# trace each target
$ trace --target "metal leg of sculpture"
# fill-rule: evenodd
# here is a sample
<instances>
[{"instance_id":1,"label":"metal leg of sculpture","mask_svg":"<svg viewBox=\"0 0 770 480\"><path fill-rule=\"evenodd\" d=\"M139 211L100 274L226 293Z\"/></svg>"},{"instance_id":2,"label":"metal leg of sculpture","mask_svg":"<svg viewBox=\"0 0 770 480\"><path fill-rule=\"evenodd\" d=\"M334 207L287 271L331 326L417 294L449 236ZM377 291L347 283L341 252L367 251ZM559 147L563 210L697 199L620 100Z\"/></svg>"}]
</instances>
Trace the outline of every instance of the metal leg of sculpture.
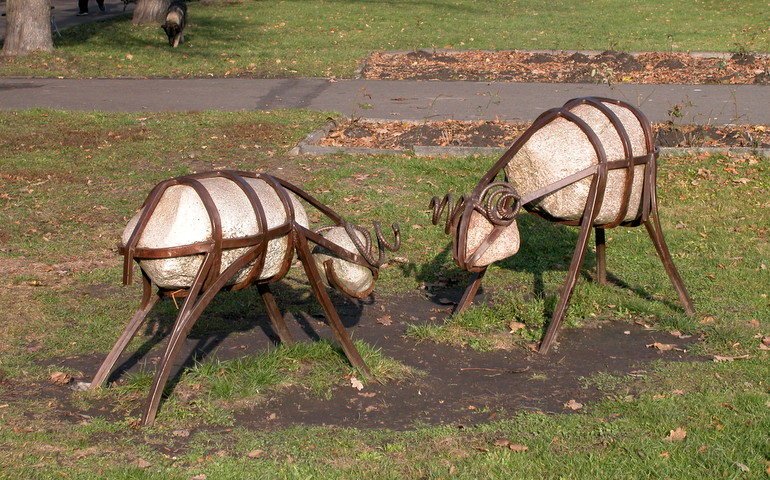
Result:
<instances>
[{"instance_id":1,"label":"metal leg of sculpture","mask_svg":"<svg viewBox=\"0 0 770 480\"><path fill-rule=\"evenodd\" d=\"M603 228L597 227L594 229L595 233L596 255L596 282L602 285L606 284L606 250L605 229Z\"/></svg>"},{"instance_id":2,"label":"metal leg of sculpture","mask_svg":"<svg viewBox=\"0 0 770 480\"><path fill-rule=\"evenodd\" d=\"M695 312L692 301L674 263L664 238L659 220L656 211L653 211L650 216L651 218L644 222L644 224L649 234L666 271L677 293L687 315L692 316Z\"/></svg>"},{"instance_id":3,"label":"metal leg of sculpture","mask_svg":"<svg viewBox=\"0 0 770 480\"><path fill-rule=\"evenodd\" d=\"M213 255L207 255L191 287L188 295L178 315L163 356L159 363L147 401L147 405L142 421L142 425L153 425L165 386L168 380L173 363L180 351L184 340L204 309L223 286L227 279L221 274L209 288L202 292L203 286L206 280L208 272L214 262Z\"/></svg>"},{"instance_id":4,"label":"metal leg of sculpture","mask_svg":"<svg viewBox=\"0 0 770 480\"><path fill-rule=\"evenodd\" d=\"M459 302L455 308L452 314L458 314L464 311L472 304L477 293L481 285L482 281L487 269L485 268L478 272L474 273L472 278Z\"/></svg>"},{"instance_id":5,"label":"metal leg of sculpture","mask_svg":"<svg viewBox=\"0 0 770 480\"><path fill-rule=\"evenodd\" d=\"M560 326L564 319L569 301L575 286L581 266L585 256L592 227L591 226L593 207L589 211L585 211L577 242L567 276L563 285L559 300L554 311L546 332L539 347L539 353L546 354L557 337Z\"/></svg>"},{"instance_id":6,"label":"metal leg of sculpture","mask_svg":"<svg viewBox=\"0 0 770 480\"><path fill-rule=\"evenodd\" d=\"M313 291L317 299L321 305L325 313L333 333L343 350L350 363L369 378L373 378L369 369L366 365L347 333L335 308L323 285L320 275L312 258L307 239L302 235L297 235L296 249L300 260L304 268Z\"/></svg>"},{"instance_id":7,"label":"metal leg of sculpture","mask_svg":"<svg viewBox=\"0 0 770 480\"><path fill-rule=\"evenodd\" d=\"M108 378L118 359L137 332L148 314L159 299L158 294L153 294L152 285L148 277L143 273L143 296L139 307L126 326L123 332L116 342L96 373L91 382L90 388L93 389L99 388Z\"/></svg>"},{"instance_id":8,"label":"metal leg of sculpture","mask_svg":"<svg viewBox=\"0 0 770 480\"><path fill-rule=\"evenodd\" d=\"M267 284L258 284L257 287L265 305L271 325L275 332L279 337L282 344L289 345L294 344L294 339L285 322L272 292Z\"/></svg>"}]
</instances>

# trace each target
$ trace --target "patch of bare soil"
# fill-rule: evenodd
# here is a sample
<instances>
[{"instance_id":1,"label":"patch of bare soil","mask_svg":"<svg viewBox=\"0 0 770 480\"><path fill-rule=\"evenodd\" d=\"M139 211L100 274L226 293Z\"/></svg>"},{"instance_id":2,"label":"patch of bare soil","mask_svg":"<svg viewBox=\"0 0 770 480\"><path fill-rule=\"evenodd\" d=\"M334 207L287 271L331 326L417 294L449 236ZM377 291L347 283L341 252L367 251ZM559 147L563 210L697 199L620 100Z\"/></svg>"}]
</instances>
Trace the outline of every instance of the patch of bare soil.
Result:
<instances>
[{"instance_id":1,"label":"patch of bare soil","mask_svg":"<svg viewBox=\"0 0 770 480\"><path fill-rule=\"evenodd\" d=\"M362 69L362 77L369 79L390 79L495 81L565 83L626 83L649 84L770 84L770 56L757 54L739 53L731 55L694 55L686 53L668 52L629 53L613 51L592 54L560 52L484 51L463 51L433 52L421 50L407 53L376 52L367 58Z\"/></svg>"},{"instance_id":2,"label":"patch of bare soil","mask_svg":"<svg viewBox=\"0 0 770 480\"><path fill-rule=\"evenodd\" d=\"M370 305L336 298L339 313L352 335L381 349L382 353L422 372L411 379L383 384L369 383L361 391L348 384L336 387L331 398L325 401L304 389L296 388L274 392L257 406L235 412L238 425L258 429L278 428L293 425L329 425L350 427L407 429L419 423L434 424L469 425L507 418L523 410L550 412L574 412L576 402L583 404L601 399L607 394L588 384L582 379L602 372L617 375L644 376L646 363L660 359L670 361L698 361L686 351L692 339L683 340L668 333L644 329L640 326L622 322L602 323L579 329L563 330L559 344L548 355L542 356L525 348L480 353L472 350L427 342L419 343L405 336L406 325L441 321L451 312L446 299L457 301L461 291L435 292L436 298L417 294L381 299ZM185 343L185 355L195 354L200 358L210 355L225 360L266 351L276 339L263 315L249 329L188 338ZM10 403L34 390L38 396L52 397L58 420L78 422L93 415L118 419L111 404L98 405L88 410L79 410L71 400L72 391L66 386L16 384L7 378L0 392L0 403ZM301 314L288 324L299 341L312 341L319 337L330 338L331 334L321 318ZM68 368L82 372L83 377L74 380L90 381L104 355L90 355L51 360L50 369ZM164 350L157 343L145 358L136 358L133 352L127 352L118 364L118 376L138 369L140 364L152 365ZM676 344L677 348L665 351L647 347L655 343ZM138 399L133 414L139 415L144 402ZM381 321L386 312L389 317L387 322Z\"/></svg>"},{"instance_id":3,"label":"patch of bare soil","mask_svg":"<svg viewBox=\"0 0 770 480\"><path fill-rule=\"evenodd\" d=\"M355 119L341 122L335 125L320 142L322 146L377 148L383 149L408 150L416 146L506 147L510 146L529 126L529 124L488 121L467 122L455 121L426 122L422 123L388 122L377 122ZM770 127L762 125L730 125L724 126L702 125L681 125L673 123L663 123L653 125L656 136L656 143L663 147L739 147L762 148L770 147Z\"/></svg>"}]
</instances>

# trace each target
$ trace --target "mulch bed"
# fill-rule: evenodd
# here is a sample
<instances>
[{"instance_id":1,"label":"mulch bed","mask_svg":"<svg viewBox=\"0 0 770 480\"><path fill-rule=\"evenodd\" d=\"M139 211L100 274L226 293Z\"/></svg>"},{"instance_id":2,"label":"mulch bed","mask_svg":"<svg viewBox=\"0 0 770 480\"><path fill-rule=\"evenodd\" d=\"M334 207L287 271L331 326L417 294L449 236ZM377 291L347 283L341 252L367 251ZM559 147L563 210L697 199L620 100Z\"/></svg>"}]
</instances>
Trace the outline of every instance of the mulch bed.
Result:
<instances>
[{"instance_id":1,"label":"mulch bed","mask_svg":"<svg viewBox=\"0 0 770 480\"><path fill-rule=\"evenodd\" d=\"M750 53L722 54L693 54L674 52L629 53L612 51L598 53L564 52L476 51L457 51L435 52L421 50L407 53L380 52L370 55L366 60L361 71L362 78L397 80L449 80L572 83L696 84L770 84L770 56Z\"/></svg>"},{"instance_id":2,"label":"mulch bed","mask_svg":"<svg viewBox=\"0 0 770 480\"><path fill-rule=\"evenodd\" d=\"M529 127L529 123L508 123L496 121L480 121L472 122L450 121L416 123L404 122L383 122L355 119L338 122L320 142L321 146L371 148L401 150L409 150L416 146L507 147ZM657 144L662 147L731 147L770 148L770 127L762 125L732 125L722 126L700 125L681 125L670 123L654 125Z\"/></svg>"}]
</instances>

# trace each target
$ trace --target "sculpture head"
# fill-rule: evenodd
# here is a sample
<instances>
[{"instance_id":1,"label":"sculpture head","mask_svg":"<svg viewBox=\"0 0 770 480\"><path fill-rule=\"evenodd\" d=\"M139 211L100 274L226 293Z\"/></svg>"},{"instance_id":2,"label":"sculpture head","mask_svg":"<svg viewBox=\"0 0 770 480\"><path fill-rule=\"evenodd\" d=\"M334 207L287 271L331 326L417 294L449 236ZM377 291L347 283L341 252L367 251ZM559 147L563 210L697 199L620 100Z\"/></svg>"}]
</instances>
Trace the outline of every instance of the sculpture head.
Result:
<instances>
[{"instance_id":1,"label":"sculpture head","mask_svg":"<svg viewBox=\"0 0 770 480\"><path fill-rule=\"evenodd\" d=\"M319 245L314 248L312 255L323 281L326 286L330 286L354 298L365 298L372 292L377 278L379 269L384 264L384 250L396 251L400 246L400 236L397 223L392 225L395 240L392 245L384 239L379 223L374 223L377 242L376 250L369 232L361 228L346 222L340 226L324 227L316 232L333 245Z\"/></svg>"},{"instance_id":2,"label":"sculpture head","mask_svg":"<svg viewBox=\"0 0 770 480\"><path fill-rule=\"evenodd\" d=\"M446 209L445 233L450 234L453 242L453 256L461 268L470 271L479 271L492 263L509 257L517 253L520 244L518 227L515 219L521 207L520 197L509 183L501 182L494 182L485 186L481 184L469 198L462 197L453 205L452 195L448 194L441 200L434 196L430 205L433 210L433 224L438 224L442 215Z\"/></svg>"}]
</instances>

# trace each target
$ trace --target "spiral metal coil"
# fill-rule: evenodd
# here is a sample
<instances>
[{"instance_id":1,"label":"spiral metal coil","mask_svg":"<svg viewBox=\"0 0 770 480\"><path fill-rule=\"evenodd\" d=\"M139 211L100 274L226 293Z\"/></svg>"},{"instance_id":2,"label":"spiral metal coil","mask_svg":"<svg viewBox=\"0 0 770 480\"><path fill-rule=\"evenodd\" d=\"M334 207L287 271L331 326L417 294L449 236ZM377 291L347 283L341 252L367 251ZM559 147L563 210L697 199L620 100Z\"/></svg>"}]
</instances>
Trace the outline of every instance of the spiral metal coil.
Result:
<instances>
[{"instance_id":1,"label":"spiral metal coil","mask_svg":"<svg viewBox=\"0 0 770 480\"><path fill-rule=\"evenodd\" d=\"M508 182L493 182L483 189L479 195L480 201L474 204L474 209L483 214L494 226L508 226L513 222L521 207L520 197L513 187ZM430 203L430 208L432 212L432 224L437 225L440 221L442 216L446 216L444 232L448 234L463 213L467 200L465 196L460 196L455 204L452 194L448 193L440 201L438 197L433 197Z\"/></svg>"}]
</instances>

